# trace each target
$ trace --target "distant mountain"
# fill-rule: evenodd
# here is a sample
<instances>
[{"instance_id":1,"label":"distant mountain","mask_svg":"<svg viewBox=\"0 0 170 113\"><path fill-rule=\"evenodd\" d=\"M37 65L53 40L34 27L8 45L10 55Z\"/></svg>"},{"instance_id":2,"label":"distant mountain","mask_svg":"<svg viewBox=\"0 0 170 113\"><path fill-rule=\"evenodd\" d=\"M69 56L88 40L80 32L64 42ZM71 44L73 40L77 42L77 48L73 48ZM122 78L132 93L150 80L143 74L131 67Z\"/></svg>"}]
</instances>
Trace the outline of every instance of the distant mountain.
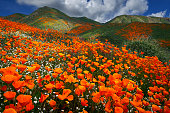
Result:
<instances>
[{"instance_id":1,"label":"distant mountain","mask_svg":"<svg viewBox=\"0 0 170 113\"><path fill-rule=\"evenodd\" d=\"M113 19L106 23L129 23L136 22L151 23L159 23L170 24L170 18L155 17L140 16L138 15L120 15L122 16L117 16L117 17Z\"/></svg>"},{"instance_id":2,"label":"distant mountain","mask_svg":"<svg viewBox=\"0 0 170 113\"><path fill-rule=\"evenodd\" d=\"M19 13L16 13L8 16L2 17L5 19L12 21L18 21L24 17L27 16L27 15Z\"/></svg>"},{"instance_id":3,"label":"distant mountain","mask_svg":"<svg viewBox=\"0 0 170 113\"><path fill-rule=\"evenodd\" d=\"M4 17L2 18L7 19L13 21L19 22L21 23L25 23L29 25L44 29L49 29L47 28L53 29L64 32L72 31L81 30L85 28L86 29L82 31L84 32L93 28L105 25L106 24L117 24L115 23L123 24L127 24L135 22L152 23L159 23L170 24L170 18L152 17L141 16L133 15L122 15L115 18L104 24L102 24L93 20L89 19L86 17L71 17L60 11L54 8L50 8L50 7L45 6L36 10L32 13L30 15L26 15L18 13Z\"/></svg>"}]
</instances>

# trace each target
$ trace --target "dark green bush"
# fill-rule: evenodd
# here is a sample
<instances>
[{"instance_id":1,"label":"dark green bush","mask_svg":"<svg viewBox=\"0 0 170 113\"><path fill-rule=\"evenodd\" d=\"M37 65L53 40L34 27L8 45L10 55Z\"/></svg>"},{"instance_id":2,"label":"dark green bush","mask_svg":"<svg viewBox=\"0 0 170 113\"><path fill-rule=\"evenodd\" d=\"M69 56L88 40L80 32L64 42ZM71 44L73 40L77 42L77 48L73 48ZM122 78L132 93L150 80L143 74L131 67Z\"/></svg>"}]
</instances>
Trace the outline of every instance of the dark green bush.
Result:
<instances>
[{"instance_id":1,"label":"dark green bush","mask_svg":"<svg viewBox=\"0 0 170 113\"><path fill-rule=\"evenodd\" d=\"M157 56L160 61L164 62L168 62L168 61L170 58L170 51L169 51L165 48L163 48L159 45L157 41L153 39L137 39L139 40L135 40L127 41L126 40L125 45L127 45L127 49L130 49L131 52L134 51L138 52L138 54L140 57L151 56ZM144 52L144 54L141 54L141 52Z\"/></svg>"}]
</instances>

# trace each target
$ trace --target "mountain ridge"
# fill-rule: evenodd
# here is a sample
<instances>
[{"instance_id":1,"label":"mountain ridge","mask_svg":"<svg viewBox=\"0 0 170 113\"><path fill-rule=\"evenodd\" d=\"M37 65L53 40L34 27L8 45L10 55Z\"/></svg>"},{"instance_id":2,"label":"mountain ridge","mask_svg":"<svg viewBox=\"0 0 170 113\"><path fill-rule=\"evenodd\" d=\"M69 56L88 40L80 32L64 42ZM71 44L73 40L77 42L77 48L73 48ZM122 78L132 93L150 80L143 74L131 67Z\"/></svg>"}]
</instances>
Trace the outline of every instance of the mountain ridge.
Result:
<instances>
[{"instance_id":1,"label":"mountain ridge","mask_svg":"<svg viewBox=\"0 0 170 113\"><path fill-rule=\"evenodd\" d=\"M49 29L47 28L54 29L60 31L65 31L65 32L70 30L78 26L89 24L94 24L94 25L99 24L101 24L93 20L89 19L85 17L71 17L69 16L57 9L45 6L40 8L39 8L33 12L29 15L26 15L21 18L17 19L13 18L13 15L10 15L3 18L6 19L22 23L25 23L29 25L44 29Z\"/></svg>"},{"instance_id":2,"label":"mountain ridge","mask_svg":"<svg viewBox=\"0 0 170 113\"><path fill-rule=\"evenodd\" d=\"M28 15L20 14L18 13L4 17L6 19L22 23L26 23L27 24L35 27L44 29L48 29L48 28L57 30L63 33L68 33L66 34L72 35L86 37L93 37L93 36L101 38L106 37L106 38L114 37L121 38L121 37L114 34L130 24L135 22L139 22L144 24L146 23L151 25L152 27L152 24L157 24L157 28L155 25L151 28L154 32L154 37L158 38L159 37L163 36L167 39L169 40L170 36L170 35L167 31L169 30L170 22L170 18L153 17L149 17L136 15L122 15L118 16L111 20L105 23L100 23L90 19L86 17L71 17L57 9L45 6L40 8L39 8L30 14ZM161 24L165 24L162 26L168 26L165 28L161 27ZM165 30L168 33L164 33ZM116 39L117 42L119 43L120 42Z\"/></svg>"},{"instance_id":3,"label":"mountain ridge","mask_svg":"<svg viewBox=\"0 0 170 113\"><path fill-rule=\"evenodd\" d=\"M121 15L119 16L118 16L107 22L108 23L129 23L136 22L151 23L161 23L170 24L170 18L158 17L147 16L135 15Z\"/></svg>"},{"instance_id":4,"label":"mountain ridge","mask_svg":"<svg viewBox=\"0 0 170 113\"><path fill-rule=\"evenodd\" d=\"M19 13L14 13L14 14L3 17L5 19L12 21L18 21L24 17L29 15L27 15Z\"/></svg>"},{"instance_id":5,"label":"mountain ridge","mask_svg":"<svg viewBox=\"0 0 170 113\"><path fill-rule=\"evenodd\" d=\"M54 17L58 17L60 19L66 19L68 21L72 21L76 20L76 23L78 21L77 20L81 22L78 22L79 23L85 22L99 24L116 23L130 23L135 22L152 23L161 23L170 24L170 18L164 17L155 17L149 16L133 15L121 15L116 17L105 23L101 23L93 20L86 17L71 17L61 11L57 9L46 6L42 7L41 7L36 10L29 15L21 14L22 13L17 13L3 17L6 19L17 21L23 23L29 23L29 21L28 19L33 19L30 17L34 17L40 13L43 12L40 16L45 16L43 17L47 16L46 17L50 16L54 18ZM11 19L15 15L21 17L18 19ZM53 13L48 15L47 14L47 13ZM56 15L58 16L53 16ZM49 12L50 11L52 12ZM31 21L33 20L30 20Z\"/></svg>"}]
</instances>

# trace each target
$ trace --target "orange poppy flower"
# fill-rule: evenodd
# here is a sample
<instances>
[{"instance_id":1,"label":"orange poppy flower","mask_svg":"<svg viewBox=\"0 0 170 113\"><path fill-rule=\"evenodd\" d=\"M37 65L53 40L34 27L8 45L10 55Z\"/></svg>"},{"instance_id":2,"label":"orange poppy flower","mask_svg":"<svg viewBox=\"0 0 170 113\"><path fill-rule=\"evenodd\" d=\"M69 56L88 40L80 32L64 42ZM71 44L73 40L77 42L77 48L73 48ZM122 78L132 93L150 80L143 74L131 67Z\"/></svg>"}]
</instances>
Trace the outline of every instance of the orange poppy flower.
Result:
<instances>
[{"instance_id":1,"label":"orange poppy flower","mask_svg":"<svg viewBox=\"0 0 170 113\"><path fill-rule=\"evenodd\" d=\"M146 113L146 111L140 107L136 107L139 112L140 113Z\"/></svg>"},{"instance_id":2,"label":"orange poppy flower","mask_svg":"<svg viewBox=\"0 0 170 113\"><path fill-rule=\"evenodd\" d=\"M19 103L23 106L24 106L31 102L32 95L31 97L31 95L27 95L20 94L20 95L16 97L18 98L16 98Z\"/></svg>"},{"instance_id":3,"label":"orange poppy flower","mask_svg":"<svg viewBox=\"0 0 170 113\"><path fill-rule=\"evenodd\" d=\"M82 72L84 72L84 74L86 74L86 75L90 72L86 70Z\"/></svg>"},{"instance_id":4,"label":"orange poppy flower","mask_svg":"<svg viewBox=\"0 0 170 113\"><path fill-rule=\"evenodd\" d=\"M56 83L55 88L57 89L61 89L62 88L62 84L60 83Z\"/></svg>"},{"instance_id":5,"label":"orange poppy flower","mask_svg":"<svg viewBox=\"0 0 170 113\"><path fill-rule=\"evenodd\" d=\"M74 98L74 96L72 95L70 95L66 98L70 101L72 101Z\"/></svg>"},{"instance_id":6,"label":"orange poppy flower","mask_svg":"<svg viewBox=\"0 0 170 113\"><path fill-rule=\"evenodd\" d=\"M12 62L18 64L21 62L17 59L13 59Z\"/></svg>"},{"instance_id":7,"label":"orange poppy flower","mask_svg":"<svg viewBox=\"0 0 170 113\"><path fill-rule=\"evenodd\" d=\"M164 108L164 113L169 113L170 109L170 107L166 106Z\"/></svg>"},{"instance_id":8,"label":"orange poppy flower","mask_svg":"<svg viewBox=\"0 0 170 113\"><path fill-rule=\"evenodd\" d=\"M123 79L122 82L123 86L126 87L128 85L129 81L128 79Z\"/></svg>"},{"instance_id":9,"label":"orange poppy flower","mask_svg":"<svg viewBox=\"0 0 170 113\"><path fill-rule=\"evenodd\" d=\"M49 103L51 107L54 107L56 105L56 101L52 100L50 100Z\"/></svg>"},{"instance_id":10,"label":"orange poppy flower","mask_svg":"<svg viewBox=\"0 0 170 113\"><path fill-rule=\"evenodd\" d=\"M62 57L65 55L62 53L58 53L59 56Z\"/></svg>"},{"instance_id":11,"label":"orange poppy flower","mask_svg":"<svg viewBox=\"0 0 170 113\"><path fill-rule=\"evenodd\" d=\"M43 103L45 99L46 100L49 96L50 95L45 95L41 93L41 96L39 100L40 103Z\"/></svg>"},{"instance_id":12,"label":"orange poppy flower","mask_svg":"<svg viewBox=\"0 0 170 113\"><path fill-rule=\"evenodd\" d=\"M61 68L55 68L54 71L56 73L61 74L63 72Z\"/></svg>"},{"instance_id":13,"label":"orange poppy flower","mask_svg":"<svg viewBox=\"0 0 170 113\"><path fill-rule=\"evenodd\" d=\"M32 79L32 77L27 75L26 74L25 79L28 80Z\"/></svg>"},{"instance_id":14,"label":"orange poppy flower","mask_svg":"<svg viewBox=\"0 0 170 113\"><path fill-rule=\"evenodd\" d=\"M79 85L78 88L79 88L81 93L85 92L86 91L86 87L84 86Z\"/></svg>"},{"instance_id":15,"label":"orange poppy flower","mask_svg":"<svg viewBox=\"0 0 170 113\"><path fill-rule=\"evenodd\" d=\"M12 84L16 90L17 90L26 85L25 82L26 81L16 81L12 83Z\"/></svg>"},{"instance_id":16,"label":"orange poppy flower","mask_svg":"<svg viewBox=\"0 0 170 113\"><path fill-rule=\"evenodd\" d=\"M79 96L80 96L81 92L79 88L76 88L75 90L75 94ZM77 85L78 85L78 84L77 83Z\"/></svg>"},{"instance_id":17,"label":"orange poppy flower","mask_svg":"<svg viewBox=\"0 0 170 113\"><path fill-rule=\"evenodd\" d=\"M155 111L159 111L160 109L161 108L156 105L154 103L152 106L152 110Z\"/></svg>"},{"instance_id":18,"label":"orange poppy flower","mask_svg":"<svg viewBox=\"0 0 170 113\"><path fill-rule=\"evenodd\" d=\"M148 106L149 104L150 103L144 100L142 102L144 106Z\"/></svg>"},{"instance_id":19,"label":"orange poppy flower","mask_svg":"<svg viewBox=\"0 0 170 113\"><path fill-rule=\"evenodd\" d=\"M57 73L52 73L52 75L55 79L58 75Z\"/></svg>"},{"instance_id":20,"label":"orange poppy flower","mask_svg":"<svg viewBox=\"0 0 170 113\"><path fill-rule=\"evenodd\" d=\"M4 91L4 93L7 89L7 86L5 85L1 87L0 85L0 90Z\"/></svg>"},{"instance_id":21,"label":"orange poppy flower","mask_svg":"<svg viewBox=\"0 0 170 113\"><path fill-rule=\"evenodd\" d=\"M163 91L164 96L165 95L169 95L169 92L167 91Z\"/></svg>"},{"instance_id":22,"label":"orange poppy flower","mask_svg":"<svg viewBox=\"0 0 170 113\"><path fill-rule=\"evenodd\" d=\"M17 68L23 72L27 67L26 65L18 65Z\"/></svg>"},{"instance_id":23,"label":"orange poppy flower","mask_svg":"<svg viewBox=\"0 0 170 113\"><path fill-rule=\"evenodd\" d=\"M35 85L34 82L34 80L30 80L30 81L26 83L26 85L29 89L33 89Z\"/></svg>"},{"instance_id":24,"label":"orange poppy flower","mask_svg":"<svg viewBox=\"0 0 170 113\"><path fill-rule=\"evenodd\" d=\"M7 83L8 84L12 83L13 81L17 79L17 77L13 75L3 75L1 78L1 80Z\"/></svg>"},{"instance_id":25,"label":"orange poppy flower","mask_svg":"<svg viewBox=\"0 0 170 113\"><path fill-rule=\"evenodd\" d=\"M61 101L62 100L66 99L67 96L65 95L58 95L58 97Z\"/></svg>"},{"instance_id":26,"label":"orange poppy flower","mask_svg":"<svg viewBox=\"0 0 170 113\"><path fill-rule=\"evenodd\" d=\"M125 104L128 105L129 103L129 98L125 97L121 100L121 104Z\"/></svg>"},{"instance_id":27,"label":"orange poppy flower","mask_svg":"<svg viewBox=\"0 0 170 113\"><path fill-rule=\"evenodd\" d=\"M105 106L105 111L110 113L110 112L114 111L111 109L111 103L112 102L108 101Z\"/></svg>"},{"instance_id":28,"label":"orange poppy flower","mask_svg":"<svg viewBox=\"0 0 170 113\"><path fill-rule=\"evenodd\" d=\"M55 61L55 59L53 58L49 58L49 62Z\"/></svg>"},{"instance_id":29,"label":"orange poppy flower","mask_svg":"<svg viewBox=\"0 0 170 113\"><path fill-rule=\"evenodd\" d=\"M90 83L89 90L91 90L95 85L95 83Z\"/></svg>"},{"instance_id":30,"label":"orange poppy flower","mask_svg":"<svg viewBox=\"0 0 170 113\"><path fill-rule=\"evenodd\" d=\"M11 100L16 96L16 92L8 91L3 94L7 99L7 100Z\"/></svg>"},{"instance_id":31,"label":"orange poppy flower","mask_svg":"<svg viewBox=\"0 0 170 113\"><path fill-rule=\"evenodd\" d=\"M140 100L144 97L140 94L137 94L135 95L137 100Z\"/></svg>"},{"instance_id":32,"label":"orange poppy flower","mask_svg":"<svg viewBox=\"0 0 170 113\"><path fill-rule=\"evenodd\" d=\"M54 88L54 85L50 83L46 85L45 86L47 90L50 90Z\"/></svg>"},{"instance_id":33,"label":"orange poppy flower","mask_svg":"<svg viewBox=\"0 0 170 113\"><path fill-rule=\"evenodd\" d=\"M32 66L34 67L27 67L29 72L33 73L35 71L36 67L37 66Z\"/></svg>"},{"instance_id":34,"label":"orange poppy flower","mask_svg":"<svg viewBox=\"0 0 170 113\"><path fill-rule=\"evenodd\" d=\"M6 109L2 112L5 113L17 113L15 109L11 108L7 108L9 109Z\"/></svg>"},{"instance_id":35,"label":"orange poppy flower","mask_svg":"<svg viewBox=\"0 0 170 113\"><path fill-rule=\"evenodd\" d=\"M2 49L1 53L4 57L5 56L7 52L3 50Z\"/></svg>"},{"instance_id":36,"label":"orange poppy flower","mask_svg":"<svg viewBox=\"0 0 170 113\"><path fill-rule=\"evenodd\" d=\"M155 93L148 91L148 95L151 96Z\"/></svg>"},{"instance_id":37,"label":"orange poppy flower","mask_svg":"<svg viewBox=\"0 0 170 113\"><path fill-rule=\"evenodd\" d=\"M75 78L74 79L74 75L73 74L69 75L70 76L66 79L65 83L66 81L70 83L73 82L74 83L79 81Z\"/></svg>"},{"instance_id":38,"label":"orange poppy flower","mask_svg":"<svg viewBox=\"0 0 170 113\"><path fill-rule=\"evenodd\" d=\"M112 99L115 101L119 101L120 99L120 97L115 94L112 94Z\"/></svg>"},{"instance_id":39,"label":"orange poppy flower","mask_svg":"<svg viewBox=\"0 0 170 113\"><path fill-rule=\"evenodd\" d=\"M83 112L79 112L82 113L89 113L87 111L83 109Z\"/></svg>"},{"instance_id":40,"label":"orange poppy flower","mask_svg":"<svg viewBox=\"0 0 170 113\"><path fill-rule=\"evenodd\" d=\"M35 66L36 67L35 70L37 70L42 66L36 63L31 65L33 68Z\"/></svg>"},{"instance_id":41,"label":"orange poppy flower","mask_svg":"<svg viewBox=\"0 0 170 113\"><path fill-rule=\"evenodd\" d=\"M129 83L127 86L128 91L131 91L135 89L136 88L132 85L134 84Z\"/></svg>"},{"instance_id":42,"label":"orange poppy flower","mask_svg":"<svg viewBox=\"0 0 170 113\"><path fill-rule=\"evenodd\" d=\"M58 95L58 98L61 100L68 99L69 100L73 100L73 97L71 95L70 97L68 96L71 92L71 90L69 89L65 89L64 88L63 93L62 95Z\"/></svg>"},{"instance_id":43,"label":"orange poppy flower","mask_svg":"<svg viewBox=\"0 0 170 113\"><path fill-rule=\"evenodd\" d=\"M32 111L30 110L34 109L34 105L31 101L30 103L26 105L26 111Z\"/></svg>"},{"instance_id":44,"label":"orange poppy flower","mask_svg":"<svg viewBox=\"0 0 170 113\"><path fill-rule=\"evenodd\" d=\"M92 67L90 67L92 73L93 72L96 70L96 69Z\"/></svg>"},{"instance_id":45,"label":"orange poppy flower","mask_svg":"<svg viewBox=\"0 0 170 113\"><path fill-rule=\"evenodd\" d=\"M99 75L98 77L101 82L104 82L106 78L103 76Z\"/></svg>"},{"instance_id":46,"label":"orange poppy flower","mask_svg":"<svg viewBox=\"0 0 170 113\"><path fill-rule=\"evenodd\" d=\"M82 69L80 68L77 69L77 74L80 74L82 71Z\"/></svg>"},{"instance_id":47,"label":"orange poppy flower","mask_svg":"<svg viewBox=\"0 0 170 113\"><path fill-rule=\"evenodd\" d=\"M113 113L123 113L123 109L120 107L115 107L115 112Z\"/></svg>"},{"instance_id":48,"label":"orange poppy flower","mask_svg":"<svg viewBox=\"0 0 170 113\"><path fill-rule=\"evenodd\" d=\"M83 98L81 98L81 105L84 106L88 106L88 103L87 105L88 101Z\"/></svg>"},{"instance_id":49,"label":"orange poppy flower","mask_svg":"<svg viewBox=\"0 0 170 113\"><path fill-rule=\"evenodd\" d=\"M165 105L169 107L170 107L170 100L169 100L165 102Z\"/></svg>"},{"instance_id":50,"label":"orange poppy flower","mask_svg":"<svg viewBox=\"0 0 170 113\"><path fill-rule=\"evenodd\" d=\"M141 106L142 104L142 102L140 101L136 101L134 100L129 102L135 107Z\"/></svg>"},{"instance_id":51,"label":"orange poppy flower","mask_svg":"<svg viewBox=\"0 0 170 113\"><path fill-rule=\"evenodd\" d=\"M77 74L78 79L84 79L84 74L83 74L79 73L81 74Z\"/></svg>"}]
</instances>

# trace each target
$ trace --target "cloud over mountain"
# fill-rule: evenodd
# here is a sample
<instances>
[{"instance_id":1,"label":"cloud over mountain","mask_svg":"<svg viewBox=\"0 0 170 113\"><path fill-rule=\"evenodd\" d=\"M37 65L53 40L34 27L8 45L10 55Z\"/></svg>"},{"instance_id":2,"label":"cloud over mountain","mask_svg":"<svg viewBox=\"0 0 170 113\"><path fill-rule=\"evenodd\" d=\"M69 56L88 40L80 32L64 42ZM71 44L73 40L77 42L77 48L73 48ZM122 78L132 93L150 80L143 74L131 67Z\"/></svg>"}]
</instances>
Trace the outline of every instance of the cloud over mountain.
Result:
<instances>
[{"instance_id":1,"label":"cloud over mountain","mask_svg":"<svg viewBox=\"0 0 170 113\"><path fill-rule=\"evenodd\" d=\"M148 16L161 17L165 17L167 10L163 11L162 11L155 13L150 14L152 15L148 15Z\"/></svg>"},{"instance_id":2,"label":"cloud over mountain","mask_svg":"<svg viewBox=\"0 0 170 113\"><path fill-rule=\"evenodd\" d=\"M67 14L70 16L84 16L97 21L101 22L105 22L115 17L115 16L127 14L125 15L136 15L145 13L148 9L148 1L146 0L17 0L17 3L22 4L32 5L38 7L47 6L52 7L58 9Z\"/></svg>"}]
</instances>

